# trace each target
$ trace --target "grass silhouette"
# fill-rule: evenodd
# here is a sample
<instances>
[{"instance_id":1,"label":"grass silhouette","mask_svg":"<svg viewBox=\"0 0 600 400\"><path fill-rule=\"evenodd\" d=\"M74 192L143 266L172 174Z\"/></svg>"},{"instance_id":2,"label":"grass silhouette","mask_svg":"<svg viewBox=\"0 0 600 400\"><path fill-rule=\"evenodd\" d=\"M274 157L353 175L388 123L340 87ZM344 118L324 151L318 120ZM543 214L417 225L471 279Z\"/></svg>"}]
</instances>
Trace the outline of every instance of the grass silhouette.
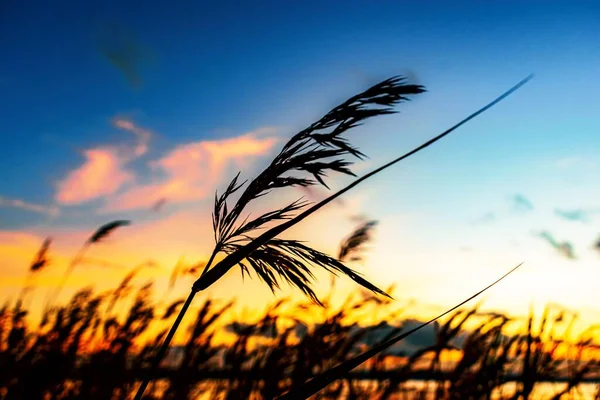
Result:
<instances>
[{"instance_id":1,"label":"grass silhouette","mask_svg":"<svg viewBox=\"0 0 600 400\"><path fill-rule=\"evenodd\" d=\"M364 311L375 315L392 308L391 289L381 290L347 265L361 261L365 244L370 241L377 221L364 221L342 241L336 258L296 240L284 240L276 237L365 180L433 144L498 103L530 80L531 75L484 107L422 145L359 178L318 203L312 204L299 200L251 219L245 216L248 206L258 199L284 188L322 186L328 189L326 178L331 171L353 176L349 157L365 157L342 134L373 117L394 113L394 106L426 90L422 86L408 84L399 76L384 81L347 100L289 140L265 170L250 182L240 182L238 173L221 195L215 195L213 218L215 247L207 263L187 265L180 261L173 270L168 289L159 303L153 303L151 281L136 289L134 279L145 265L134 266L115 289L99 294L88 288L78 292L65 307L54 304L74 267L81 263L88 249L131 221L117 220L101 226L83 243L45 307L39 327L28 326L23 296L34 289L31 282L37 272L49 266L51 239L47 237L31 264L27 282L13 307L8 302L0 311L0 398L86 398L93 399L141 397L150 398L185 399L207 394L212 398L307 398L317 394L321 398L391 398L406 389L411 378L425 379L425 386L417 390L420 397L430 392L433 381L435 398L488 397L504 390L507 380L519 383L513 397L531 398L539 381L562 379L567 384L556 396L569 393L588 377L598 373L598 360L592 339L582 339L573 344L548 334L567 317L552 319L550 306L545 310L539 332L535 330L533 311L528 319L524 335L504 336L503 329L513 321L507 315L479 313L477 306L467 311L460 308L514 271L516 267L490 285L449 310L428 321L413 326L391 325L384 322L366 327L357 322ZM169 353L169 346L196 294L212 285L236 265L244 275L254 273L274 292L283 281L301 290L310 301L293 304L284 299L269 306L256 322L236 321L223 328L218 325L224 313L235 303L220 304L209 299L203 302L182 346ZM351 295L344 307L335 310L331 304L336 274L348 276L363 288L361 299ZM406 357L393 353L400 341L433 325L435 329L433 342ZM331 292L322 301L313 290L314 268L321 268L332 273ZM183 275L197 278L187 299L167 299L175 281ZM230 345L215 344L215 336L226 329L236 337ZM449 369L442 364L446 353L458 350L462 357ZM322 314L321 322L311 324L296 316L301 313ZM134 294L128 311L122 315L114 309ZM476 319L482 321L475 329L465 330L465 324ZM570 364L558 353L558 349L567 349ZM376 383L367 385L360 382L375 377ZM465 341L459 348L454 342L461 338ZM155 330L150 340L141 340ZM396 360L390 370L388 360Z\"/></svg>"},{"instance_id":2,"label":"grass silhouette","mask_svg":"<svg viewBox=\"0 0 600 400\"><path fill-rule=\"evenodd\" d=\"M410 351L387 345L390 340L414 334L415 321L401 317L407 310L394 302L382 303L354 293L349 295L342 307L334 307L326 297L322 302L279 300L267 306L262 314L253 319L225 321L223 317L235 304L203 299L189 328L158 370L152 373L152 383L147 390L146 399L190 399L204 397L219 399L272 399L300 388L306 391L306 384L363 355L365 350L384 349L354 371L342 374L338 380L320 390L317 398L396 399L410 391L411 398L459 399L468 398L535 399L536 390L547 381L562 381L552 394L555 400L572 392L588 379L600 378L600 348L593 340L597 327L593 326L574 339L569 331L578 315L556 305L548 305L538 320L531 311L529 318L517 319L500 313L480 312L478 306L455 310L420 339L421 346ZM127 399L134 395L140 380L149 377L151 365L173 317L172 307L183 300L178 298L161 305L152 299L152 283L133 284L130 279L129 291L123 291L121 284L105 293L95 293L89 288L80 290L66 304L54 307L38 327L28 324L27 311L20 301L0 307L0 399L75 399ZM130 305L118 314L106 312L114 297ZM380 322L360 323L376 310L387 314ZM215 340L223 331L233 338L225 343ZM511 326L522 327L519 333L509 335L504 331ZM414 385L415 378L424 382L419 386Z\"/></svg>"},{"instance_id":3,"label":"grass silhouette","mask_svg":"<svg viewBox=\"0 0 600 400\"><path fill-rule=\"evenodd\" d=\"M239 173L221 196L215 196L213 223L216 245L200 277L193 285L191 291L157 355L153 368L157 368L196 293L209 287L226 274L232 267L239 265L242 271L249 271L247 263L272 290L278 287L278 276L297 287L314 300L318 301L310 286L311 273L310 266L318 266L332 272L337 271L346 275L362 286L378 294L387 294L335 259L293 240L281 240L275 238L363 181L429 146L487 110L517 90L533 77L529 76L496 99L449 129L406 154L368 173L322 201L308 208L308 204L298 201L280 209L269 212L251 221L244 220L236 226L244 209L251 201L282 187L310 186L318 183L327 187L323 179L329 170L353 175L349 167L352 163L340 157L328 162L332 158L350 155L360 158L364 155L352 146L341 135L348 130L375 116L390 114L394 112L391 106L408 99L406 96L425 92L421 85L406 85L403 78L390 78L349 99L326 114L323 118L292 137L268 167L256 178L250 182L233 207L228 212L227 199L241 188L245 183L238 184ZM270 223L282 222L256 237L250 235ZM135 399L140 400L149 381L143 380ZM215 256L221 252L227 254L224 259L212 266ZM293 172L302 172L312 175L312 178L287 175ZM293 213L302 210L299 214L292 218Z\"/></svg>"},{"instance_id":4,"label":"grass silhouette","mask_svg":"<svg viewBox=\"0 0 600 400\"><path fill-rule=\"evenodd\" d=\"M93 245L100 242L105 239L115 230L120 227L129 225L131 221L125 220L115 220L99 227L84 243L68 266L59 285L56 288L56 289L49 299L46 306L47 308L51 307L54 302L58 298L68 279L76 266L83 261L85 253Z\"/></svg>"}]
</instances>

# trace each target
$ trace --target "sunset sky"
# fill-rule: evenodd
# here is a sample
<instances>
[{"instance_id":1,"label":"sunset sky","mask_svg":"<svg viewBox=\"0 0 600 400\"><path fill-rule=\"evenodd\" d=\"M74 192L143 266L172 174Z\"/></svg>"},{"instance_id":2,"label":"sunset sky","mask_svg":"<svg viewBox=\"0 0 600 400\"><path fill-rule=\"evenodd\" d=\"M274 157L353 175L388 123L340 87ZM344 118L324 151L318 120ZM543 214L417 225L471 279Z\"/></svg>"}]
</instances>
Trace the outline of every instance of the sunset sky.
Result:
<instances>
[{"instance_id":1,"label":"sunset sky","mask_svg":"<svg viewBox=\"0 0 600 400\"><path fill-rule=\"evenodd\" d=\"M207 258L214 244L210 216L214 196L239 169L243 178L253 178L290 137L345 99L390 76L403 75L429 91L398 107L399 114L375 119L347 135L370 158L354 167L359 175L419 145L482 106L532 72L536 77L514 95L435 145L366 182L286 234L309 241L315 248L335 254L339 241L357 225L353 218L359 214L380 221L365 264L354 266L382 288L396 283L395 297L443 307L452 306L523 261L523 268L486 295L486 306L516 314L526 314L531 300L539 308L549 301L579 310L590 323L600 321L597 291L600 274L599 226L600 216L600 6L599 2L503 1L467 2L382 1L376 2L266 1L243 5L225 2L146 3L139 7L113 2L44 2L43 6L10 0L0 5L0 172L0 257L2 298L14 297L23 285L29 264L46 236L52 236L51 264L36 281L40 295L30 301L41 305L47 291L59 281L68 261L97 226L119 218L133 221L90 250L90 262L78 266L63 294L63 301L78 288L92 284L101 289L113 286L134 266L152 259L159 265L140 274L139 283L156 277L158 296L164 291L172 268L181 257L191 262ZM238 270L232 271L209 291L213 296L237 299L250 307L261 308L274 297L257 278L243 281ZM278 207L304 194L295 189L263 199L258 208ZM192 279L178 281L173 296L186 294ZM328 180L335 189L351 181L333 174ZM355 283L342 278L341 291L357 290ZM318 293L324 294L329 278L321 273ZM278 296L301 293L284 287Z\"/></svg>"}]
</instances>

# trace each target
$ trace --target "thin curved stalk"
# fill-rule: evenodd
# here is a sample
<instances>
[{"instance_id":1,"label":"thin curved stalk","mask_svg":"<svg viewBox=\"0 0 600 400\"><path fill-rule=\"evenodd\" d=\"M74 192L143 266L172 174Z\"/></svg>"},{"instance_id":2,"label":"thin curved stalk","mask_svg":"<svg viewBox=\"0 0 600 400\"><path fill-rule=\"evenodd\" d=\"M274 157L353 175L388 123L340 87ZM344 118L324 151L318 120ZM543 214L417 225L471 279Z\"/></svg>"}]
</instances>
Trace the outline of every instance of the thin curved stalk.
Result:
<instances>
[{"instance_id":1,"label":"thin curved stalk","mask_svg":"<svg viewBox=\"0 0 600 400\"><path fill-rule=\"evenodd\" d=\"M517 90L534 77L531 74L510 89L482 108L467 117L442 133L407 153L393 160L357 179L353 182L337 192L306 210L294 218L287 221L273 228L259 236L246 245L238 251L230 254L221 261L213 268L207 272L196 281L193 286L193 290L200 291L209 287L219 279L234 266L244 259L251 253L281 233L295 225L365 180L433 144L466 123L492 107Z\"/></svg>"},{"instance_id":2,"label":"thin curved stalk","mask_svg":"<svg viewBox=\"0 0 600 400\"><path fill-rule=\"evenodd\" d=\"M170 343L190 305L194 297L197 292L191 291L186 300L159 350L154 359L150 369L143 380L138 390L134 399L137 400L141 400L144 393L147 387L168 349Z\"/></svg>"},{"instance_id":3,"label":"thin curved stalk","mask_svg":"<svg viewBox=\"0 0 600 400\"><path fill-rule=\"evenodd\" d=\"M501 277L486 287L450 309L422 324L402 334L377 345L361 354L352 358L321 374L313 378L305 383L300 387L285 394L277 398L279 400L303 400L315 394L327 386L364 362L408 336L432 323L462 306L480 295L501 281L520 267L524 263L520 263Z\"/></svg>"},{"instance_id":4,"label":"thin curved stalk","mask_svg":"<svg viewBox=\"0 0 600 400\"><path fill-rule=\"evenodd\" d=\"M84 255L90 246L90 242L86 241L79 250L77 254L69 264L64 274L63 275L60 283L49 298L46 305L46 309L50 309L59 296L67 282L74 269L82 260Z\"/></svg>"},{"instance_id":5,"label":"thin curved stalk","mask_svg":"<svg viewBox=\"0 0 600 400\"><path fill-rule=\"evenodd\" d=\"M134 399L137 400L141 400L144 393L149 383L159 366L177 330L197 292L192 290L188 296L177 317L170 329L153 361L149 371L146 377L142 382L138 390ZM215 250L208 261L204 272L208 269L212 263L217 252Z\"/></svg>"},{"instance_id":6,"label":"thin curved stalk","mask_svg":"<svg viewBox=\"0 0 600 400\"><path fill-rule=\"evenodd\" d=\"M188 307L196 293L208 288L223 276L234 266L241 262L254 251L284 231L298 223L362 182L389 167L422 150L436 142L466 123L492 107L517 90L533 78L531 74L504 93L485 106L470 115L442 133L407 153L389 162L365 175L318 203L291 219L269 230L256 238L239 250L227 256L212 268L207 264L200 278L193 284L191 293L188 297L168 335L161 347L156 357L153 365L158 366L168 347ZM147 376L136 393L135 400L141 400L151 376Z\"/></svg>"}]
</instances>

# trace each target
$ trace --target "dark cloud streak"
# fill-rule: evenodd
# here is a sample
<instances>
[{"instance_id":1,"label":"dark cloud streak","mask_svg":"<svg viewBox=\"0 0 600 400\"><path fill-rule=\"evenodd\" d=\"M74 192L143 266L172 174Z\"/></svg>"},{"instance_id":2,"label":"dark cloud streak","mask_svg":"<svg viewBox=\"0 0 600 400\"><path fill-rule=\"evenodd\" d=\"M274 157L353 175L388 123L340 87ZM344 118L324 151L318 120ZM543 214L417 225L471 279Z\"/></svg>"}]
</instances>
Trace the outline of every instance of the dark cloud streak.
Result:
<instances>
[{"instance_id":1,"label":"dark cloud streak","mask_svg":"<svg viewBox=\"0 0 600 400\"><path fill-rule=\"evenodd\" d=\"M121 25L113 23L106 23L101 25L96 38L98 50L110 63L114 67L121 72L131 86L136 89L141 87L143 83L141 72L142 66L153 59L152 52L148 47L142 44L127 30Z\"/></svg>"}]
</instances>

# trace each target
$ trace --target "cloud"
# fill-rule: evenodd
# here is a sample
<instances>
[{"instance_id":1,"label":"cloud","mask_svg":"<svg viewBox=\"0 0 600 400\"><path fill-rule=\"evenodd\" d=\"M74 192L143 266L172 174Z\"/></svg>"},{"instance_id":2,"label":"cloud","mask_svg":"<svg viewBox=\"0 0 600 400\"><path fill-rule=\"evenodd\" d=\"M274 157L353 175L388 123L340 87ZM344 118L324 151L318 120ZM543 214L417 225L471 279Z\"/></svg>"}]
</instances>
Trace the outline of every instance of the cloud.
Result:
<instances>
[{"instance_id":1,"label":"cloud","mask_svg":"<svg viewBox=\"0 0 600 400\"><path fill-rule=\"evenodd\" d=\"M86 202L101 197L109 195L114 193L126 183L133 181L134 177L133 173L123 170L123 161L116 150L109 148L96 148L83 152L86 159L84 164L78 168L70 172L57 186L56 200L61 204L68 205L74 205Z\"/></svg>"},{"instance_id":2,"label":"cloud","mask_svg":"<svg viewBox=\"0 0 600 400\"><path fill-rule=\"evenodd\" d=\"M17 208L38 213L54 217L58 216L59 212L59 208L56 206L47 206L30 203L24 201L19 199L11 199L4 197L0 196L0 207L10 207Z\"/></svg>"},{"instance_id":3,"label":"cloud","mask_svg":"<svg viewBox=\"0 0 600 400\"><path fill-rule=\"evenodd\" d=\"M556 215L566 220L571 221L588 222L590 219L590 212L579 209L577 210L562 210L556 209L555 212Z\"/></svg>"},{"instance_id":4,"label":"cloud","mask_svg":"<svg viewBox=\"0 0 600 400\"><path fill-rule=\"evenodd\" d=\"M84 151L85 162L80 166L66 175L57 185L56 201L64 205L76 205L114 194L125 185L134 181L135 176L133 172L126 169L126 165L135 159L144 155L148 150L148 144L152 133L137 126L131 121L122 118L113 119L113 126L132 133L137 139L135 146L107 146L94 148Z\"/></svg>"},{"instance_id":5,"label":"cloud","mask_svg":"<svg viewBox=\"0 0 600 400\"><path fill-rule=\"evenodd\" d=\"M152 51L146 46L142 44L129 32L122 26L115 24L104 24L98 33L97 42L99 51L110 63L114 67L121 72L131 86L138 89L142 84L141 69L142 65L152 60Z\"/></svg>"},{"instance_id":6,"label":"cloud","mask_svg":"<svg viewBox=\"0 0 600 400\"><path fill-rule=\"evenodd\" d=\"M523 195L521 194L517 194L512 197L513 208L517 211L524 212L530 211L534 209L534 205Z\"/></svg>"},{"instance_id":7,"label":"cloud","mask_svg":"<svg viewBox=\"0 0 600 400\"><path fill-rule=\"evenodd\" d=\"M138 143L134 149L134 156L139 157L145 154L148 150L148 144L152 135L150 131L141 128L137 126L129 120L124 119L120 118L115 118L113 121L114 126L124 130L130 132L135 135L138 139Z\"/></svg>"},{"instance_id":8,"label":"cloud","mask_svg":"<svg viewBox=\"0 0 600 400\"><path fill-rule=\"evenodd\" d=\"M101 198L107 199L103 210L109 212L153 207L159 201L173 203L178 203L202 199L211 192L231 165L244 170L249 164L251 158L261 156L269 152L277 141L274 128L265 127L239 136L226 139L194 142L178 146L161 158L149 163L150 169L158 173L161 177L147 183L137 183L136 174L127 165L134 160L145 155L149 149L149 142L152 136L151 132L136 125L130 120L123 118L115 118L112 122L113 126L133 134L136 139L135 145L97 147L84 151L85 162L70 172L57 184L56 201L63 205L75 205Z\"/></svg>"},{"instance_id":9,"label":"cloud","mask_svg":"<svg viewBox=\"0 0 600 400\"><path fill-rule=\"evenodd\" d=\"M277 139L273 136L262 137L266 134L271 134L275 131L270 127L236 137L219 140L194 142L178 146L160 159L149 164L151 168L163 174L165 178L146 184L137 185L111 199L105 207L105 211L118 211L142 208L149 208L161 199L173 203L187 202L202 199L212 192L230 166L235 166L239 168L246 168L251 158L267 154L273 147Z\"/></svg>"},{"instance_id":10,"label":"cloud","mask_svg":"<svg viewBox=\"0 0 600 400\"><path fill-rule=\"evenodd\" d=\"M568 259L576 259L574 252L573 246L570 242L564 241L559 243L548 231L544 231L535 235L538 237L545 240L549 244L555 249L563 256Z\"/></svg>"}]
</instances>

